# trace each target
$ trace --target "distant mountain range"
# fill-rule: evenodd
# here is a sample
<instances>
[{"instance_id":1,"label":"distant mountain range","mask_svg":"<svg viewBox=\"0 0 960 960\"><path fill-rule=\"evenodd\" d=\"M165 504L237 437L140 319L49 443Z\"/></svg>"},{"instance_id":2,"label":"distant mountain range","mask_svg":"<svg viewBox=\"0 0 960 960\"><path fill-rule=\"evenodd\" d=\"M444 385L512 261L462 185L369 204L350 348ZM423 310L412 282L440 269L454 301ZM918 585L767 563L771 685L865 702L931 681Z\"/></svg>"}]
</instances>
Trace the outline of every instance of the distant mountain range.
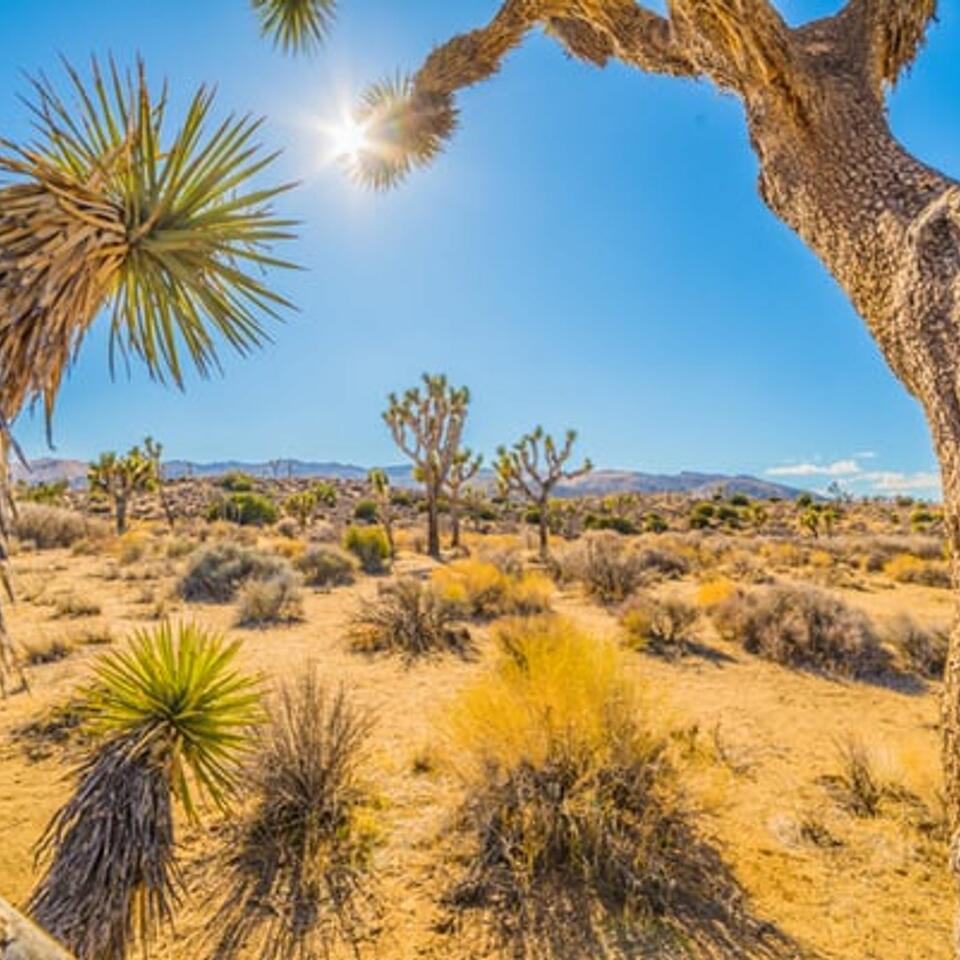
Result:
<instances>
[{"instance_id":1,"label":"distant mountain range","mask_svg":"<svg viewBox=\"0 0 960 960\"><path fill-rule=\"evenodd\" d=\"M704 498L720 490L730 494L739 493L754 498L767 499L772 498L793 499L806 491L751 476L686 471L676 474L653 474L630 470L596 469L590 473L558 488L559 496L600 496L618 493L655 493L676 492ZM363 481L369 469L349 463L284 460L278 463L240 461L236 460L202 463L173 459L164 464L164 475L172 480L187 476L212 478L234 471L241 471L257 477L310 477ZM11 464L14 480L25 480L30 483L51 482L66 479L72 486L81 487L85 483L88 464L84 461L67 459L44 458L31 461L29 474L19 462ZM393 485L404 487L415 486L410 466L385 467ZM493 484L493 471L483 470L478 478L481 483Z\"/></svg>"}]
</instances>

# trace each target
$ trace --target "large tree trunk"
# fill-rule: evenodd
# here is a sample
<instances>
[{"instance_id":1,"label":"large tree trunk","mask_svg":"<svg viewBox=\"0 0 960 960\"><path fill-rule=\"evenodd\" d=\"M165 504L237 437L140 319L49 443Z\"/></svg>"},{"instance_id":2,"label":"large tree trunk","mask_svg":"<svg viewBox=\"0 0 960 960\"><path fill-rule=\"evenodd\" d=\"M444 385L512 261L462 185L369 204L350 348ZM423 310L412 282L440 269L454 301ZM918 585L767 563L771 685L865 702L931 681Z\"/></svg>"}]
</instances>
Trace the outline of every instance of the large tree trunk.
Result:
<instances>
[{"instance_id":1,"label":"large tree trunk","mask_svg":"<svg viewBox=\"0 0 960 960\"><path fill-rule=\"evenodd\" d=\"M115 505L116 527L118 535L122 535L126 532L128 502L126 497L120 496L115 497Z\"/></svg>"},{"instance_id":2,"label":"large tree trunk","mask_svg":"<svg viewBox=\"0 0 960 960\"><path fill-rule=\"evenodd\" d=\"M73 960L72 956L46 934L15 910L0 896L0 960Z\"/></svg>"},{"instance_id":3,"label":"large tree trunk","mask_svg":"<svg viewBox=\"0 0 960 960\"><path fill-rule=\"evenodd\" d=\"M942 474L947 540L951 553L955 594L960 598L960 184L909 155L890 132L884 108L874 95L850 78L831 74L819 76L815 94L808 97L803 124L786 123L780 106L760 97L746 99L753 144L761 163L760 190L771 210L800 234L850 296L894 373L920 402L926 414ZM960 616L951 635L942 706L943 763L952 837L951 862L955 876L960 880ZM955 951L960 957L960 927Z\"/></svg>"}]
</instances>

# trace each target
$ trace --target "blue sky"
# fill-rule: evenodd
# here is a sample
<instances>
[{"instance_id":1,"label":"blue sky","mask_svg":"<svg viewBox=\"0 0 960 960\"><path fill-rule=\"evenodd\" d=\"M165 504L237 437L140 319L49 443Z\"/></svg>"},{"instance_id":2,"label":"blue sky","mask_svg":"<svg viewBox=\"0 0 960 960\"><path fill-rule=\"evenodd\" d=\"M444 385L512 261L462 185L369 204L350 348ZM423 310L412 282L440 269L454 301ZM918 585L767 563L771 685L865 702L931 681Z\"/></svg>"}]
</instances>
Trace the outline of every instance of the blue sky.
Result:
<instances>
[{"instance_id":1,"label":"blue sky","mask_svg":"<svg viewBox=\"0 0 960 960\"><path fill-rule=\"evenodd\" d=\"M363 193L330 164L320 125L369 82L399 67L414 68L435 42L487 20L496 0L343 0L339 26L326 49L313 58L290 60L260 40L247 0L1 0L0 5L0 135L19 140L28 133L22 73L45 69L58 79L57 54L82 64L92 52L130 62L140 53L155 81L169 80L176 105L202 82L217 83L219 108L267 115L264 139L285 151L274 175L303 181L281 206L303 222L299 239L283 251L308 269L276 280L301 309L274 332L274 343L250 358L224 354L224 377L190 381L184 394L153 384L139 372L109 381L103 324L91 333L60 399L54 427L57 455L89 458L102 449L126 447L150 432L164 440L169 456L198 459L292 457L373 463L399 460L379 417L387 391L412 385L422 370L443 371L471 387L474 398L468 440L485 452L541 421L548 429L579 428L584 452L601 465L669 472L687 468L764 474L816 488L836 479L856 492L935 489L935 463L921 411L889 373L847 299L801 242L767 212L755 192L756 170L738 103L707 85L652 77L616 66L601 71L569 61L550 40L538 36L513 55L498 78L461 96L463 126L440 161L389 195ZM960 172L960 10L948 3L921 59L890 101L893 129L919 157L955 175ZM41 417L22 417L17 432L30 456L47 454ZM791 22L829 12L838 0L780 0Z\"/></svg>"}]
</instances>

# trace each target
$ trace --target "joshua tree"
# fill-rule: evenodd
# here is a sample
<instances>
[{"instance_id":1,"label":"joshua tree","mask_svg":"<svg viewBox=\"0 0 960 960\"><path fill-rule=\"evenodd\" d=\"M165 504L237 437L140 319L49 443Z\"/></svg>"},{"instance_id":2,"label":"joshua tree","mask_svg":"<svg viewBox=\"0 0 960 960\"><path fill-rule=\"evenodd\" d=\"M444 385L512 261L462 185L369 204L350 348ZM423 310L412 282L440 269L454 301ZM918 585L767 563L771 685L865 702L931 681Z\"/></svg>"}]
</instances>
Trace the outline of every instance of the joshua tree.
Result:
<instances>
[{"instance_id":1,"label":"joshua tree","mask_svg":"<svg viewBox=\"0 0 960 960\"><path fill-rule=\"evenodd\" d=\"M142 63L133 77L112 66L106 78L94 62L91 83L67 65L73 103L63 99L47 78L33 80L35 138L26 146L0 139L0 175L12 181L0 189L0 486L0 539L5 539L11 507L7 456L13 444L8 427L27 403L42 397L49 426L61 380L98 313L110 315L114 346L140 357L153 375L183 384L183 352L204 375L217 366L216 334L243 352L263 341L262 314L274 315L287 303L258 275L262 267L287 265L270 254L274 241L288 237L288 222L273 215L269 204L288 187L251 186L251 180L273 161L254 142L260 122L246 116L230 118L210 129L214 93L203 87L190 99L181 126L171 135L165 120L168 96L151 91ZM17 667L13 644L0 619L0 693ZM0 546L0 566L5 562L6 549Z\"/></svg>"},{"instance_id":2,"label":"joshua tree","mask_svg":"<svg viewBox=\"0 0 960 960\"><path fill-rule=\"evenodd\" d=\"M451 549L460 547L461 523L461 509L464 492L469 481L475 478L481 466L483 459L481 454L474 455L468 447L457 453L452 464L446 485L449 503L451 526Z\"/></svg>"},{"instance_id":3,"label":"joshua tree","mask_svg":"<svg viewBox=\"0 0 960 960\"><path fill-rule=\"evenodd\" d=\"M171 531L175 528L175 515L172 504L166 495L162 461L163 445L148 435L144 440L144 449L146 456L152 464L153 468L155 487L161 507Z\"/></svg>"},{"instance_id":4,"label":"joshua tree","mask_svg":"<svg viewBox=\"0 0 960 960\"><path fill-rule=\"evenodd\" d=\"M549 558L549 503L552 491L560 481L573 479L586 474L593 468L587 459L579 469L567 471L565 466L571 455L576 438L575 430L568 430L562 447L557 446L552 436L548 435L539 426L514 444L511 449L500 446L495 468L502 494L517 493L528 500L538 510L539 540L539 553L542 561Z\"/></svg>"},{"instance_id":5,"label":"joshua tree","mask_svg":"<svg viewBox=\"0 0 960 960\"><path fill-rule=\"evenodd\" d=\"M155 490L157 482L154 461L147 457L135 446L125 456L119 457L113 452L102 453L98 461L91 464L88 473L88 484L92 493L105 495L113 501L117 532L122 535L126 531L128 510L131 501L140 493Z\"/></svg>"},{"instance_id":6,"label":"joshua tree","mask_svg":"<svg viewBox=\"0 0 960 960\"><path fill-rule=\"evenodd\" d=\"M51 821L38 846L38 856L48 865L30 900L30 911L41 925L83 960L123 960L132 942L145 943L171 915L181 895L181 880L176 862L173 807L178 802L189 818L196 818L196 790L224 810L236 786L239 766L247 749L249 728L260 719L257 681L231 668L238 647L188 624L173 628L167 622L153 631L136 634L126 648L101 658L86 706L99 739L79 768L76 790Z\"/></svg>"},{"instance_id":7,"label":"joshua tree","mask_svg":"<svg viewBox=\"0 0 960 960\"><path fill-rule=\"evenodd\" d=\"M424 484L426 494L428 525L428 553L438 559L440 555L439 522L439 498L448 481L453 464L460 451L460 443L470 400L468 388L452 388L445 376L423 374L423 391L416 387L407 390L401 399L395 394L389 395L389 408L382 414L398 447L413 462L415 478Z\"/></svg>"},{"instance_id":8,"label":"joshua tree","mask_svg":"<svg viewBox=\"0 0 960 960\"><path fill-rule=\"evenodd\" d=\"M664 15L637 0L502 0L488 24L441 44L409 80L372 86L354 113L365 143L348 159L353 175L376 188L392 185L436 156L456 126L455 93L494 76L507 55L537 29L543 29L573 57L600 68L614 61L648 73L708 80L741 101L759 168L759 192L772 213L799 234L849 296L895 375L924 408L940 464L945 498L945 532L951 551L955 589L960 591L960 182L912 156L891 132L885 97L916 58L937 10L937 0L846 0L834 14L794 26L787 25L773 0L668 0ZM943 753L953 842L951 862L960 870L960 617L956 618L947 660L943 704ZM313 0L321 33L333 11L333 0Z\"/></svg>"},{"instance_id":9,"label":"joshua tree","mask_svg":"<svg viewBox=\"0 0 960 960\"><path fill-rule=\"evenodd\" d=\"M305 531L310 524L317 511L318 501L316 495L309 490L292 493L284 502L284 509L286 513L296 519L301 531Z\"/></svg>"},{"instance_id":10,"label":"joshua tree","mask_svg":"<svg viewBox=\"0 0 960 960\"><path fill-rule=\"evenodd\" d=\"M388 474L381 468L375 468L369 471L368 480L373 492L377 505L377 515L387 537L391 558L395 556L396 551L393 530L393 515L392 492Z\"/></svg>"}]
</instances>

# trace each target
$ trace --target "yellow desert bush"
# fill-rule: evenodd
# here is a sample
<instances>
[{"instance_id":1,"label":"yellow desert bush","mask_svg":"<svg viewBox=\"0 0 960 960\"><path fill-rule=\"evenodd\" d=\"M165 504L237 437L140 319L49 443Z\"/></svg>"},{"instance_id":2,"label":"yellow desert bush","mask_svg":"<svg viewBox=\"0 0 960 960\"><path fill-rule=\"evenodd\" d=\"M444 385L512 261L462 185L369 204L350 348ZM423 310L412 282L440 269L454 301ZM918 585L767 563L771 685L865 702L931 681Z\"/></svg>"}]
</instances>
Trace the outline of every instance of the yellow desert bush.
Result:
<instances>
[{"instance_id":1,"label":"yellow desert bush","mask_svg":"<svg viewBox=\"0 0 960 960\"><path fill-rule=\"evenodd\" d=\"M721 887L730 896L729 874L714 853L698 840L680 812L674 780L646 692L631 677L617 643L592 636L555 615L506 621L494 632L501 651L497 663L457 697L444 716L448 762L465 791L460 823L469 847L462 857L463 872L444 898L450 907L481 910L510 949L498 955L591 956L597 930L620 924L642 932L655 917L658 935L671 930L676 916L698 916ZM591 928L585 917L598 917L596 930ZM726 921L714 915L715 933Z\"/></svg>"},{"instance_id":2,"label":"yellow desert bush","mask_svg":"<svg viewBox=\"0 0 960 960\"><path fill-rule=\"evenodd\" d=\"M902 553L892 557L883 565L883 571L885 575L896 582L903 583L914 583L928 586L949 588L951 584L949 571L945 562L937 560L924 559L907 553Z\"/></svg>"},{"instance_id":3,"label":"yellow desert bush","mask_svg":"<svg viewBox=\"0 0 960 960\"><path fill-rule=\"evenodd\" d=\"M735 584L729 579L724 576L703 581L698 587L695 595L696 603L701 607L708 609L724 602L729 599L736 589Z\"/></svg>"},{"instance_id":4,"label":"yellow desert bush","mask_svg":"<svg viewBox=\"0 0 960 960\"><path fill-rule=\"evenodd\" d=\"M512 576L493 563L481 560L463 559L437 569L432 576L434 587L445 602L465 616L484 619L510 614L526 615L545 612L549 608L552 585L545 576L532 572Z\"/></svg>"}]
</instances>

